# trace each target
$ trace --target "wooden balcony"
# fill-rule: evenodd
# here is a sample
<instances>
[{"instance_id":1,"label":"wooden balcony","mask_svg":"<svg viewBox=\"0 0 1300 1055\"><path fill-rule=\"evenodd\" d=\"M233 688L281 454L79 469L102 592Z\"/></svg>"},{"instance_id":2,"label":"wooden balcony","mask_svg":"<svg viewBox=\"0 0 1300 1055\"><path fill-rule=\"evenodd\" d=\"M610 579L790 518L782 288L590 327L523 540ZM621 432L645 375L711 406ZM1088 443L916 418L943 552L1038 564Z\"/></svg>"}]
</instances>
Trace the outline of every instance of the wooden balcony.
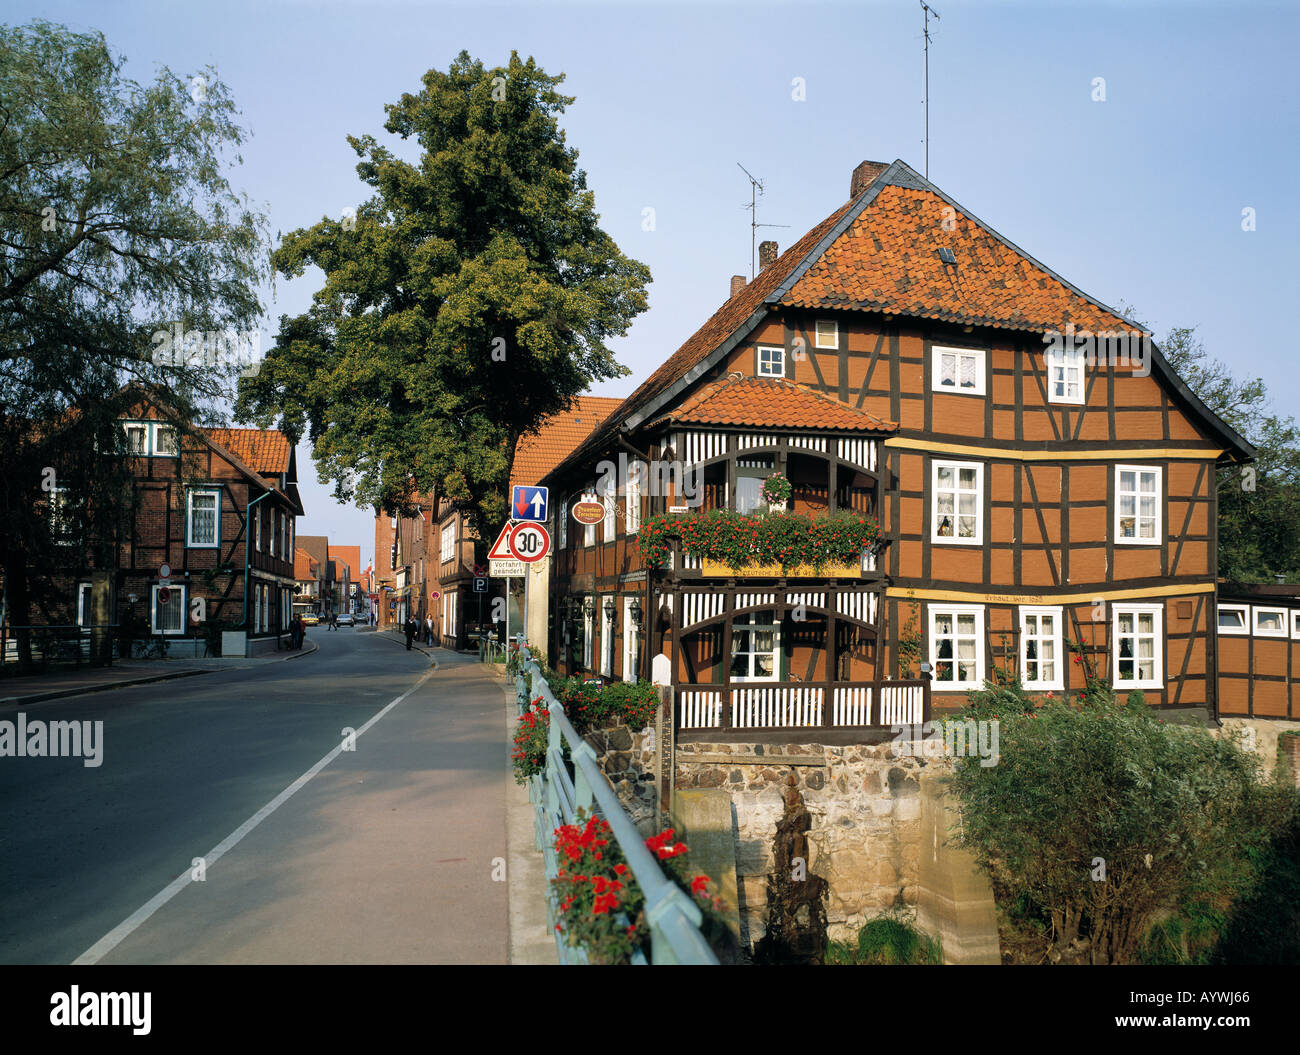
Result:
<instances>
[{"instance_id":1,"label":"wooden balcony","mask_svg":"<svg viewBox=\"0 0 1300 1055\"><path fill-rule=\"evenodd\" d=\"M681 732L716 731L737 739L747 730L788 731L880 729L902 724L920 724L930 719L930 682L922 681L846 682L819 684L792 682L733 683L729 686L684 683L674 686L676 725Z\"/></svg>"}]
</instances>

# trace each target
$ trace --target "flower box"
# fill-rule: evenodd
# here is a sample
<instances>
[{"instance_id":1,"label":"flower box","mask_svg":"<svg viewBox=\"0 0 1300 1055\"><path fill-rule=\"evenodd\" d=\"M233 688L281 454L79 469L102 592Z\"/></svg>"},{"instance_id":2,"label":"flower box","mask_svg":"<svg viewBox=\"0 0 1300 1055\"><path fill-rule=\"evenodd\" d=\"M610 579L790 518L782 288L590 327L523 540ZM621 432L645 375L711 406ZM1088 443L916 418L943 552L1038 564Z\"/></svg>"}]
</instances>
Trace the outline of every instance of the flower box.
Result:
<instances>
[{"instance_id":1,"label":"flower box","mask_svg":"<svg viewBox=\"0 0 1300 1055\"><path fill-rule=\"evenodd\" d=\"M738 578L761 577L828 578L861 578L862 572L860 564L838 563L828 563L819 567L809 564L783 566L775 564L751 565L736 569L724 563L704 558L701 563L701 573L703 577L717 577Z\"/></svg>"}]
</instances>

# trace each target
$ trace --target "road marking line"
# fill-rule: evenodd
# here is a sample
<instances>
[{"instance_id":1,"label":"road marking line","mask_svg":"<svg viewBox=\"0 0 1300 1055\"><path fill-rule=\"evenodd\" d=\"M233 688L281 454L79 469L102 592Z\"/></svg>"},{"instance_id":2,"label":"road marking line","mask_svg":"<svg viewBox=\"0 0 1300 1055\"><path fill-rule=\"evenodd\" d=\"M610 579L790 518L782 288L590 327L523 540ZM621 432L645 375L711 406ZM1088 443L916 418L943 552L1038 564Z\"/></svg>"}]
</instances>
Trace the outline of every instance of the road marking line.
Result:
<instances>
[{"instance_id":1,"label":"road marking line","mask_svg":"<svg viewBox=\"0 0 1300 1055\"><path fill-rule=\"evenodd\" d=\"M92 965L97 963L193 881L191 869L187 869L135 912L73 961L73 965ZM211 868L215 863L344 751L342 742L248 819L204 856L205 870ZM368 730L420 687L438 668L432 667L413 686L391 701L356 730L355 737L359 738Z\"/></svg>"}]
</instances>

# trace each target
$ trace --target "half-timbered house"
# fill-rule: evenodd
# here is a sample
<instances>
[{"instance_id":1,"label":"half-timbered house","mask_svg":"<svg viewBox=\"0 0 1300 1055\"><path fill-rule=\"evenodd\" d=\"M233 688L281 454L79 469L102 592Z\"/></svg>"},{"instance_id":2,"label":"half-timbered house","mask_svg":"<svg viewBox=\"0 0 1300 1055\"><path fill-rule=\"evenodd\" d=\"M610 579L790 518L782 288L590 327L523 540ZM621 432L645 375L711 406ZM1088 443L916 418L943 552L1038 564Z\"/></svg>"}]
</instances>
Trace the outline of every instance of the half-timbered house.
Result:
<instances>
[{"instance_id":1,"label":"half-timbered house","mask_svg":"<svg viewBox=\"0 0 1300 1055\"><path fill-rule=\"evenodd\" d=\"M1026 253L902 162L861 164L852 175L849 199L783 253L764 242L756 278L735 277L723 306L616 409L590 438L547 476L555 519L549 653L562 670L669 682L682 735L819 727L819 737L908 721L956 707L995 670L1014 672L1039 696L1077 691L1089 675L1106 678L1121 694L1139 689L1151 706L1216 713L1216 466L1253 457L1251 446L1193 396L1141 328ZM789 511L823 517L845 510L877 521L881 540L838 566L746 566L707 561L677 537L662 568L647 560L638 537L652 518L720 509L762 511L764 481L778 472L790 481ZM598 522L581 525L570 514L576 505L601 512Z\"/></svg>"}]
</instances>

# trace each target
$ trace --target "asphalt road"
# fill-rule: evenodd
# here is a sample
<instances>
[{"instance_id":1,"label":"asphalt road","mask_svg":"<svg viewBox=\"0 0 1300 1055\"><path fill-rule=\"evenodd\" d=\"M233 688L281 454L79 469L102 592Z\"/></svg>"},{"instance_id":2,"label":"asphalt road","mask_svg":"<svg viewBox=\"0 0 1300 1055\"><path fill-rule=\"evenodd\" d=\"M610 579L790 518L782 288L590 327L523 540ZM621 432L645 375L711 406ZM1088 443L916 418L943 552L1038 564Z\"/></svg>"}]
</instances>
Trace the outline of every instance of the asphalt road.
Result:
<instances>
[{"instance_id":1,"label":"asphalt road","mask_svg":"<svg viewBox=\"0 0 1300 1055\"><path fill-rule=\"evenodd\" d=\"M506 884L494 879L495 863L505 857L504 798L508 751L502 740L502 690L478 664L444 651L430 677L430 659L374 632L311 629L320 651L286 662L25 706L28 721L103 720L103 763L91 769L78 758L0 758L0 963L71 963L84 956L101 963L265 963L506 962ZM345 742L345 726L359 731L376 715L378 720L277 805L276 799ZM19 707L0 707L0 719L14 721Z\"/></svg>"}]
</instances>

